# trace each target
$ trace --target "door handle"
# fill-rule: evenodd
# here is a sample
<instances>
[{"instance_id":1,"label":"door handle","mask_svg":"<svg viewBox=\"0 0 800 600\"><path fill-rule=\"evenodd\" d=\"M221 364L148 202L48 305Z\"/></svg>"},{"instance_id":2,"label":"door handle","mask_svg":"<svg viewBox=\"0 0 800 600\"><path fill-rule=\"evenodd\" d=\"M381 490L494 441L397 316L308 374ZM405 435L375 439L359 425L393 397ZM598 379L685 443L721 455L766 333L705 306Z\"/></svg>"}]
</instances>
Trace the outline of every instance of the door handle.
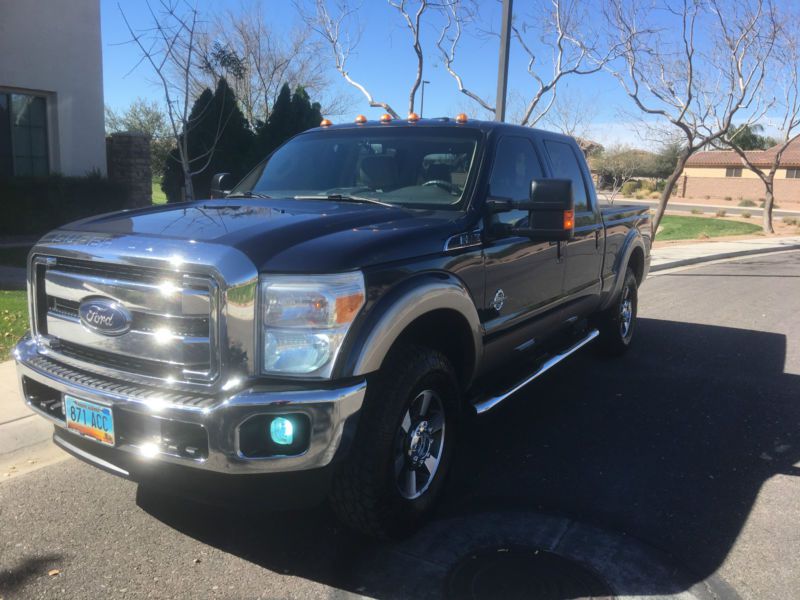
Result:
<instances>
[{"instance_id":1,"label":"door handle","mask_svg":"<svg viewBox=\"0 0 800 600\"><path fill-rule=\"evenodd\" d=\"M596 249L599 249L599 242L600 234L600 230L598 229L599 230L595 230L595 243Z\"/></svg>"}]
</instances>

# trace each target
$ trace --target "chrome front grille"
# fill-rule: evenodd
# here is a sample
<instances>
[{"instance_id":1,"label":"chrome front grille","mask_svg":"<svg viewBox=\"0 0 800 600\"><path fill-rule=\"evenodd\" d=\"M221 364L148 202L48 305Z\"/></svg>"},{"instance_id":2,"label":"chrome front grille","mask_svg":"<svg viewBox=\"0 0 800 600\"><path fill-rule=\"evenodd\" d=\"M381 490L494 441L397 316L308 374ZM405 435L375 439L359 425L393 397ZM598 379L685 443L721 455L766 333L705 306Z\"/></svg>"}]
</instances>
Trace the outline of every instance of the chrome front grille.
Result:
<instances>
[{"instance_id":1,"label":"chrome front grille","mask_svg":"<svg viewBox=\"0 0 800 600\"><path fill-rule=\"evenodd\" d=\"M50 351L71 364L106 374L129 374L157 381L208 383L213 381L219 373L218 330L218 287L211 277L165 270L57 257L36 257L34 261L35 330L40 339L48 344ZM130 330L120 335L107 335L83 326L79 312L81 301L98 298L110 299L126 309L130 316Z\"/></svg>"}]
</instances>

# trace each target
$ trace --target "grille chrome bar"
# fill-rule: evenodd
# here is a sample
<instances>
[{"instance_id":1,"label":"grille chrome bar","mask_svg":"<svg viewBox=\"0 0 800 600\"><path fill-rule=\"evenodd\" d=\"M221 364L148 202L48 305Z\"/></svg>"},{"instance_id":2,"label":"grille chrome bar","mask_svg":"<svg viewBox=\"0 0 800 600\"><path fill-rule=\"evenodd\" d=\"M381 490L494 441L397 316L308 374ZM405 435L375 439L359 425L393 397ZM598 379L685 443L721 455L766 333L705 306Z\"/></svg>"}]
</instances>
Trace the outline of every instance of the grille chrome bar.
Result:
<instances>
[{"instance_id":1,"label":"grille chrome bar","mask_svg":"<svg viewBox=\"0 0 800 600\"><path fill-rule=\"evenodd\" d=\"M160 285L65 271L58 269L47 269L45 276L45 286L49 296L74 302L79 302L92 294L112 298L132 311L189 316L193 315L209 316L209 298L207 285L205 290L182 287L182 279L166 276Z\"/></svg>"},{"instance_id":2,"label":"grille chrome bar","mask_svg":"<svg viewBox=\"0 0 800 600\"><path fill-rule=\"evenodd\" d=\"M121 336L111 337L100 335L86 329L77 318L47 313L47 332L51 337L106 352L123 354L171 364L208 365L211 359L208 337L191 337L172 334L161 334L157 331L139 331L133 330Z\"/></svg>"}]
</instances>

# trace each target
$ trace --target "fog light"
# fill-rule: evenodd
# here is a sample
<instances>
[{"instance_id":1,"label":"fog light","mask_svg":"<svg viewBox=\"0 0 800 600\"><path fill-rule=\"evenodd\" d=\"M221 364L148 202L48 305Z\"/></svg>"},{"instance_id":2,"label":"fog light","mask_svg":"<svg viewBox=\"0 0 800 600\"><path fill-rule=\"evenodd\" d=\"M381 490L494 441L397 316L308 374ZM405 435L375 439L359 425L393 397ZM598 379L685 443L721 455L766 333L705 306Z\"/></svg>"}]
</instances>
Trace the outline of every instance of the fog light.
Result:
<instances>
[{"instance_id":1,"label":"fog light","mask_svg":"<svg viewBox=\"0 0 800 600\"><path fill-rule=\"evenodd\" d=\"M293 443L294 431L293 423L289 419L282 417L277 417L270 422L270 435L273 442L280 445L290 445Z\"/></svg>"}]
</instances>

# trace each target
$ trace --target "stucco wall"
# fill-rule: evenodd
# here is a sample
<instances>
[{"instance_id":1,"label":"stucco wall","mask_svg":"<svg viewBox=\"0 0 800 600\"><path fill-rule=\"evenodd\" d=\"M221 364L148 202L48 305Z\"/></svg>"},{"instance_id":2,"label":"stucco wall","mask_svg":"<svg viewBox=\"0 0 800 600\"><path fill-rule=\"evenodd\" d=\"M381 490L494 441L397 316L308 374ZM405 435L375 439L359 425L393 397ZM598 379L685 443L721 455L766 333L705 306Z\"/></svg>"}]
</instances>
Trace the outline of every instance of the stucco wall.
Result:
<instances>
[{"instance_id":1,"label":"stucco wall","mask_svg":"<svg viewBox=\"0 0 800 600\"><path fill-rule=\"evenodd\" d=\"M719 198L729 197L734 200L749 199L756 201L764 198L765 194L764 186L761 180L755 177L744 177L744 170L743 177L739 178L685 176L679 180L678 195L690 199ZM800 201L800 179L793 179L779 178L776 174L775 185L775 198L778 203L782 201Z\"/></svg>"},{"instance_id":2,"label":"stucco wall","mask_svg":"<svg viewBox=\"0 0 800 600\"><path fill-rule=\"evenodd\" d=\"M48 132L50 151L50 170L68 175L83 175L92 170L106 171L102 67L99 0L0 0L0 89L7 91L25 91L44 92L48 97Z\"/></svg>"}]
</instances>

